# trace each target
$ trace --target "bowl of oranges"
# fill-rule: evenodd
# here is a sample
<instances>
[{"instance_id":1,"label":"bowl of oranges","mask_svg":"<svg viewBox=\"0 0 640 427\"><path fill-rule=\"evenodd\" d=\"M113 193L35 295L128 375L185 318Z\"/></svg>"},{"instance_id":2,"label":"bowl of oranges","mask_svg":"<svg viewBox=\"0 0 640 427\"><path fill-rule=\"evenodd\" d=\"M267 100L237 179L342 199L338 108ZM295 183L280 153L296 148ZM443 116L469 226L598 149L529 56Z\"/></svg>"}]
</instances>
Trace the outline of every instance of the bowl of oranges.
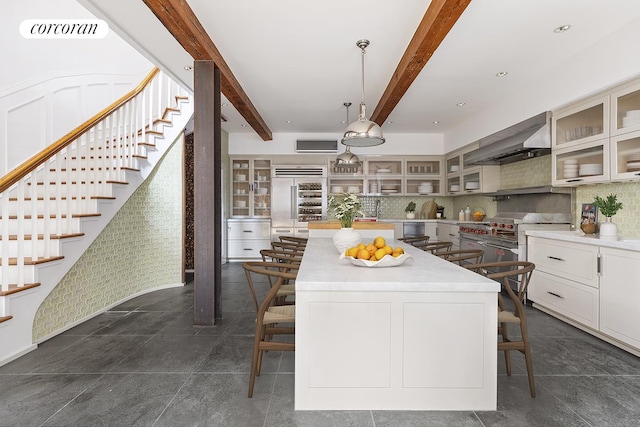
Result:
<instances>
[{"instance_id":1,"label":"bowl of oranges","mask_svg":"<svg viewBox=\"0 0 640 427\"><path fill-rule=\"evenodd\" d=\"M371 243L361 243L358 245L347 249L341 254L340 259L345 259L354 265L364 267L390 267L402 265L408 260L413 260L410 254L405 253L402 247L393 248L387 244L386 240L382 237L378 236Z\"/></svg>"}]
</instances>

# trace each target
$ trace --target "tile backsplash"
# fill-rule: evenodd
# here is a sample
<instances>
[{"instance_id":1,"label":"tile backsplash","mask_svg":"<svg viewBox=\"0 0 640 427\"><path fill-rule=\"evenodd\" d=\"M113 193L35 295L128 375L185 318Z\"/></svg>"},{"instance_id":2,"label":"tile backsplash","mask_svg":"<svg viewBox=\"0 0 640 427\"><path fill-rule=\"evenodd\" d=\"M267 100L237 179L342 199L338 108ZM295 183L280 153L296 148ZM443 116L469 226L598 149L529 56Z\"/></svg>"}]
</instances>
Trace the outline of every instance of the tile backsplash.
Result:
<instances>
[{"instance_id":1,"label":"tile backsplash","mask_svg":"<svg viewBox=\"0 0 640 427\"><path fill-rule=\"evenodd\" d=\"M501 189L506 189L530 187L549 185L551 184L551 173L552 169L551 162L551 154L546 156L538 157L518 162L502 165L500 168L500 177Z\"/></svg>"},{"instance_id":2,"label":"tile backsplash","mask_svg":"<svg viewBox=\"0 0 640 427\"><path fill-rule=\"evenodd\" d=\"M581 209L583 203L593 203L595 196L605 197L611 194L616 194L618 201L623 203L623 208L611 219L618 227L618 234L625 236L640 236L640 182L625 182L623 183L614 183L590 185L578 186L576 189L576 203L575 208L577 213L574 224L579 228L579 221ZM602 214L598 212L598 222L604 221Z\"/></svg>"}]
</instances>

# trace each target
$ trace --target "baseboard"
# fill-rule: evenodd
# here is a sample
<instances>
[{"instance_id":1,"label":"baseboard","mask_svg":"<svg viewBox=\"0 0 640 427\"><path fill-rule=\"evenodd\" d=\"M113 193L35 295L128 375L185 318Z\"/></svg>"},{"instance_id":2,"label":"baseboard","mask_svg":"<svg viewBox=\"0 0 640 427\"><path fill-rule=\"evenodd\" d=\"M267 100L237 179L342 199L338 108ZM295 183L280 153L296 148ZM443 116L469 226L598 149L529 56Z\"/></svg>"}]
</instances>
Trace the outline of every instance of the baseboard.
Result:
<instances>
[{"instance_id":1,"label":"baseboard","mask_svg":"<svg viewBox=\"0 0 640 427\"><path fill-rule=\"evenodd\" d=\"M32 344L5 358L1 360L0 361L0 366L2 366L11 362L36 349L39 346L36 344Z\"/></svg>"}]
</instances>

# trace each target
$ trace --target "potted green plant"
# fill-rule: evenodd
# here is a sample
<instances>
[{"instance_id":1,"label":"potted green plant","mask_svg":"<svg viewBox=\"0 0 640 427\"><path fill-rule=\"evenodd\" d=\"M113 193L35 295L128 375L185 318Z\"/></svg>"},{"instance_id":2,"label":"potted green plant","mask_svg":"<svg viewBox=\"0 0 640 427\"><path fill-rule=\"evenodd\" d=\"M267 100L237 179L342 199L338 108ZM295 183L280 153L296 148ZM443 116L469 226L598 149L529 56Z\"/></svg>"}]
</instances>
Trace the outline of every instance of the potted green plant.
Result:
<instances>
[{"instance_id":1,"label":"potted green plant","mask_svg":"<svg viewBox=\"0 0 640 427\"><path fill-rule=\"evenodd\" d=\"M329 198L328 208L330 213L332 213L334 217L340 221L341 227L333 237L333 242L339 252L343 253L347 248L355 246L361 242L361 237L359 233L352 228L355 218L364 216L362 209L362 204L356 195L348 193L343 193Z\"/></svg>"},{"instance_id":2,"label":"potted green plant","mask_svg":"<svg viewBox=\"0 0 640 427\"><path fill-rule=\"evenodd\" d=\"M600 237L611 237L617 235L617 225L610 220L623 206L623 203L617 201L617 195L611 194L605 198L602 198L598 196L595 197L593 204L597 206L602 215L606 218L606 222L600 224Z\"/></svg>"},{"instance_id":3,"label":"potted green plant","mask_svg":"<svg viewBox=\"0 0 640 427\"><path fill-rule=\"evenodd\" d=\"M416 203L412 201L411 202L410 201L405 209L406 214L406 218L411 219L415 218L415 215Z\"/></svg>"}]
</instances>

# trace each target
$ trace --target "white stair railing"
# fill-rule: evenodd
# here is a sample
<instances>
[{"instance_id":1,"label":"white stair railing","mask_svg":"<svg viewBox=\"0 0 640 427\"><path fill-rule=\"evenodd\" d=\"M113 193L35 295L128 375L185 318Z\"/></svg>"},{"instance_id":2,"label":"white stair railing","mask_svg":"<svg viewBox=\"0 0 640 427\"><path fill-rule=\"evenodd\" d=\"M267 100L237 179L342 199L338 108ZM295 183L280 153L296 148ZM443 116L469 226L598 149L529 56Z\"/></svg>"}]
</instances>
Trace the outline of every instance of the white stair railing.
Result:
<instances>
[{"instance_id":1,"label":"white stair railing","mask_svg":"<svg viewBox=\"0 0 640 427\"><path fill-rule=\"evenodd\" d=\"M97 200L101 198L112 198L111 184L126 182L126 170L138 170L138 159L145 156L147 146L154 144L156 122L162 130L162 121L182 100L188 98L188 92L158 69L154 69L134 90L8 174L0 180L0 291L8 291L11 285L22 287L34 279L24 266L53 259L58 256L56 239L60 236L79 232L77 216L97 214Z\"/></svg>"}]
</instances>

